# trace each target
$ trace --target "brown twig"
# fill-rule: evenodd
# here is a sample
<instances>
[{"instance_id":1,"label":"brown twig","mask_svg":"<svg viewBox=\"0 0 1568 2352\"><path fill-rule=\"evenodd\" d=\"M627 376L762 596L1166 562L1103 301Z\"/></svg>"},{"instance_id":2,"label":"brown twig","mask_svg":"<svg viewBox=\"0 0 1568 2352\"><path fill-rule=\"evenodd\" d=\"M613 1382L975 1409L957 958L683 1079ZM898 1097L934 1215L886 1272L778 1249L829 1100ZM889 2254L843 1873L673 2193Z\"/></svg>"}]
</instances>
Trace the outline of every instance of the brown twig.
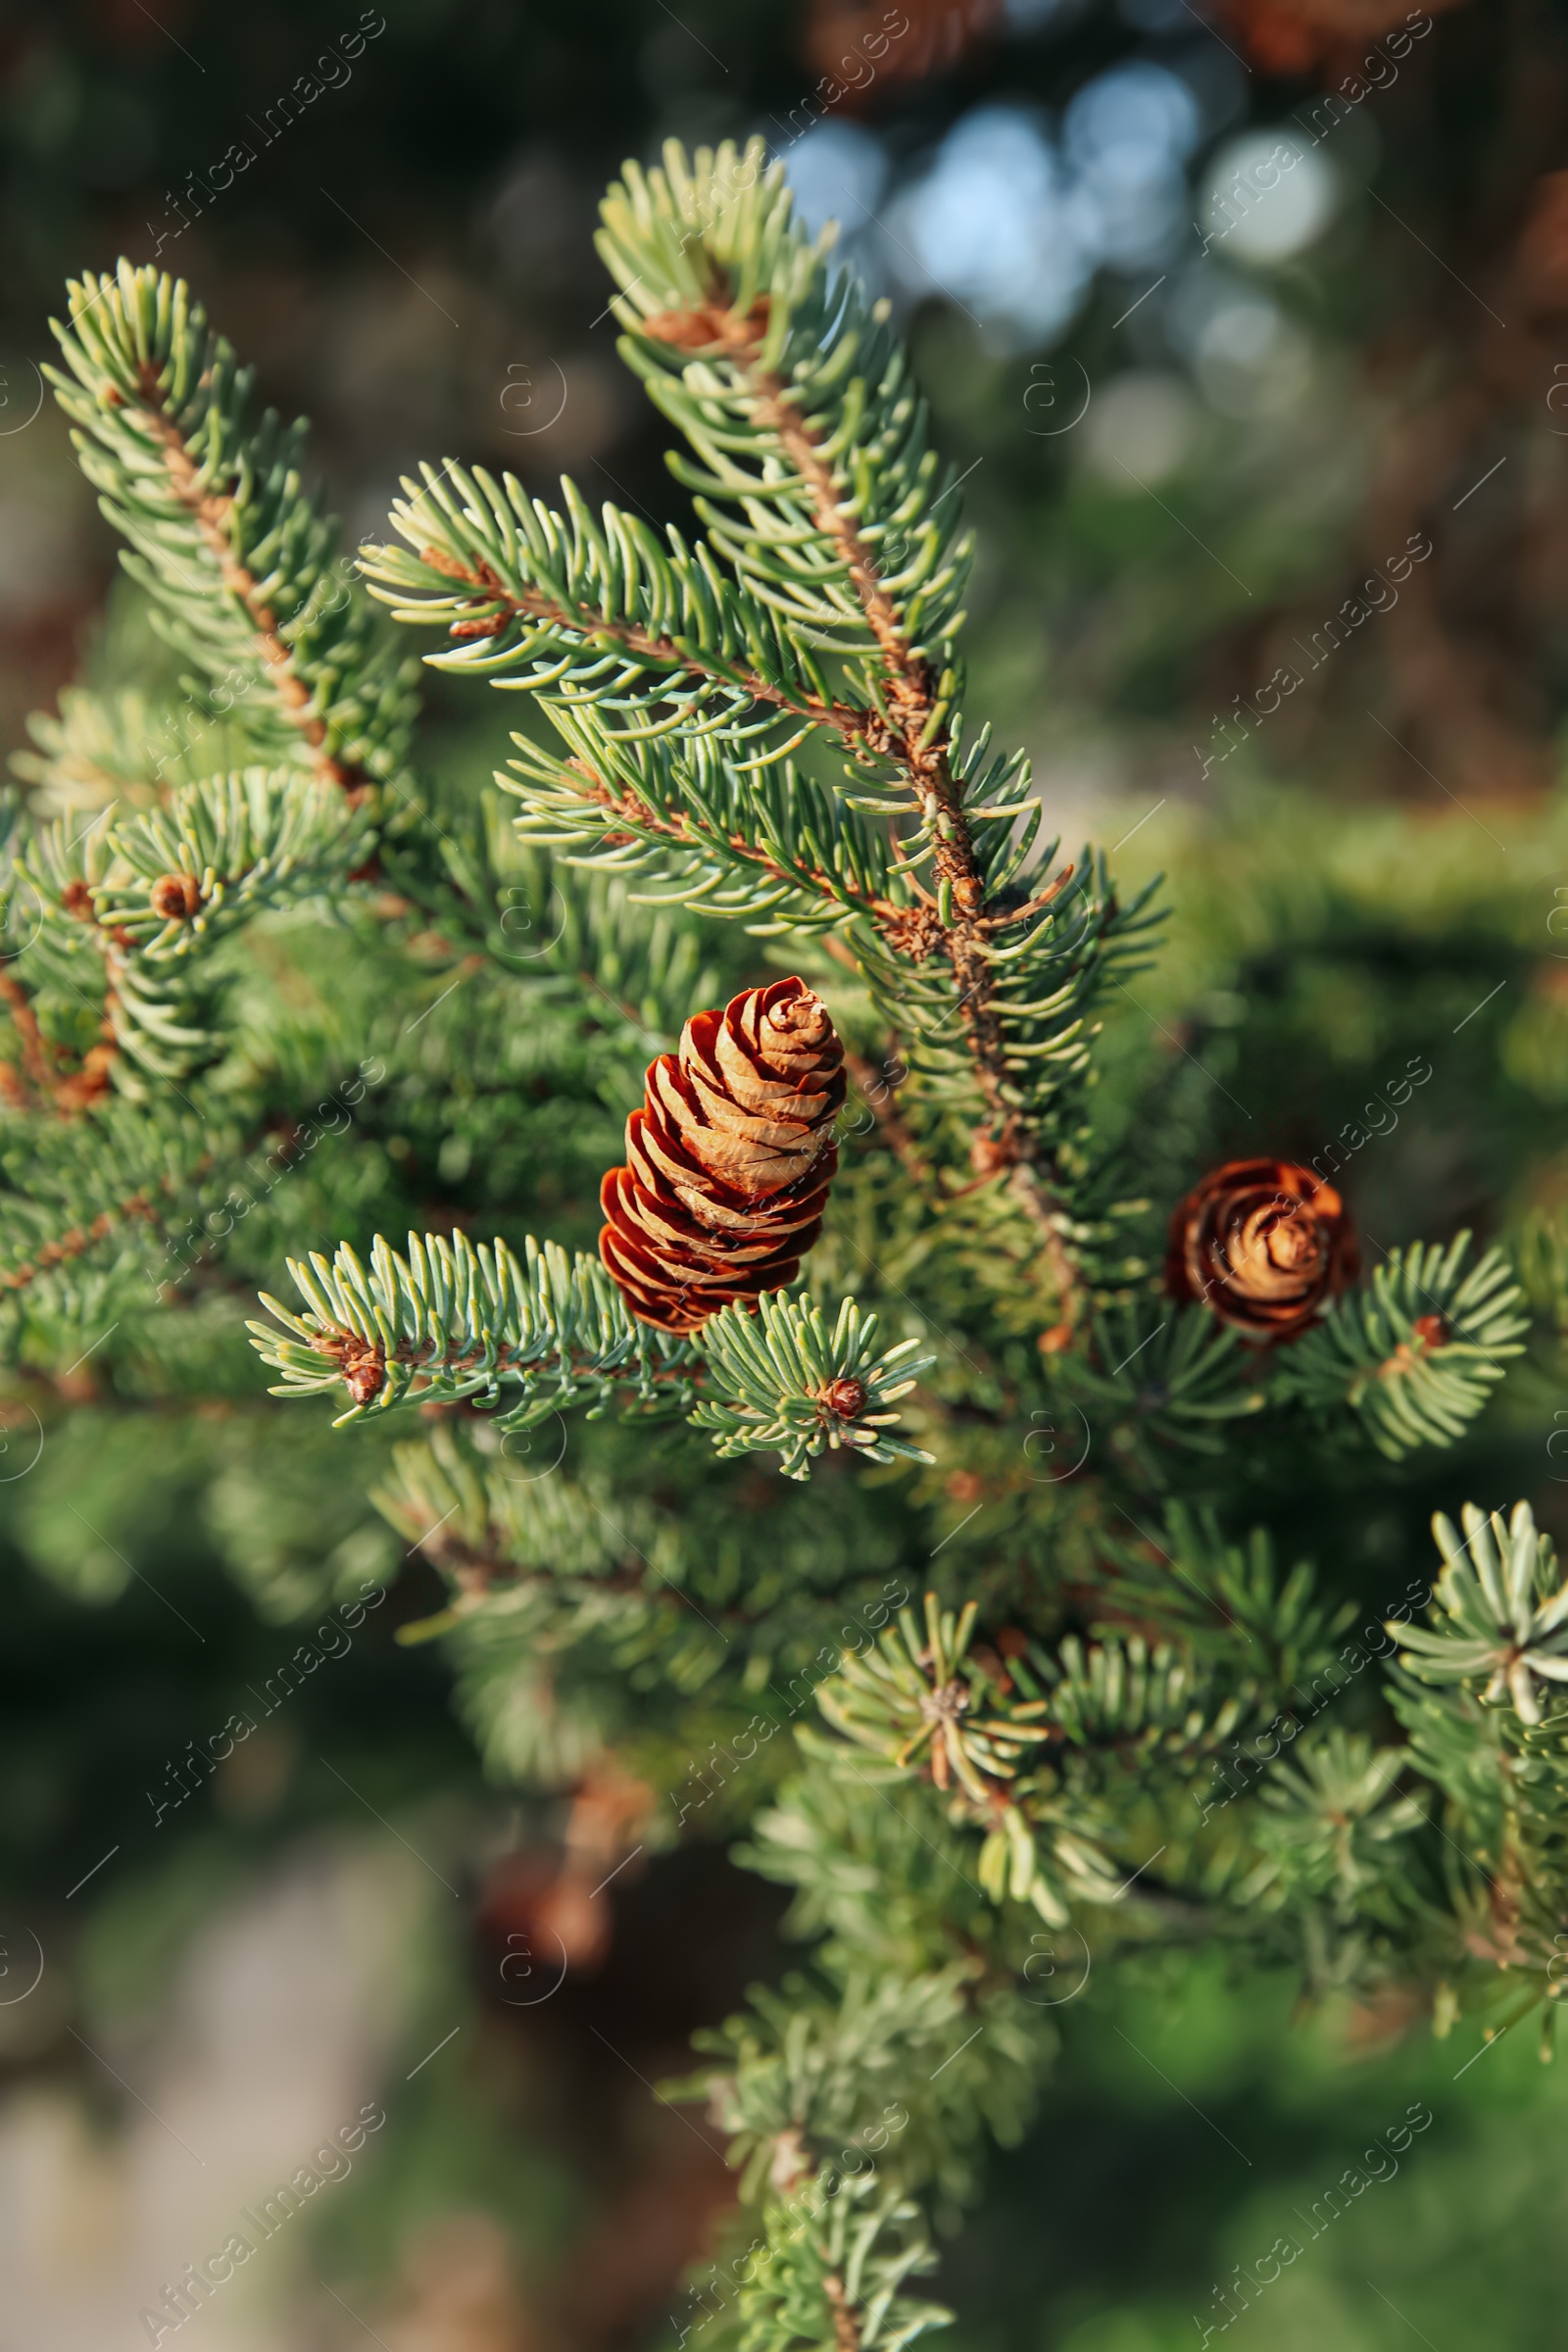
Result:
<instances>
[{"instance_id":1,"label":"brown twig","mask_svg":"<svg viewBox=\"0 0 1568 2352\"><path fill-rule=\"evenodd\" d=\"M661 666L702 674L744 691L755 702L770 704L782 712L833 728L850 741L864 737L876 714L848 704L792 696L756 671L733 667L631 622L609 619L590 606L567 607L536 590L508 588L489 564L469 565L442 550L427 546L419 551L419 560L440 573L472 588L474 605L495 605L497 612L451 624L450 634L463 640L500 634L513 619L524 617L570 630L588 640L608 640Z\"/></svg>"},{"instance_id":2,"label":"brown twig","mask_svg":"<svg viewBox=\"0 0 1568 2352\"><path fill-rule=\"evenodd\" d=\"M931 1180L932 1171L896 1103L892 1087L864 1056L846 1048L843 1063L854 1087L869 1107L882 1137L913 1181L923 1184Z\"/></svg>"},{"instance_id":3,"label":"brown twig","mask_svg":"<svg viewBox=\"0 0 1568 2352\"><path fill-rule=\"evenodd\" d=\"M823 896L850 897L858 902L845 907L847 919L860 913L890 934L908 923L915 911L874 895L854 894L840 879L808 866L794 872L775 861L742 834L728 834L723 837L732 854L754 864L771 879L795 888L814 888ZM684 814L674 818L655 815L644 803L629 793L617 795L575 755L564 763L584 781L584 796L644 835L652 834L685 848L701 851L704 845L703 835L694 832ZM605 844L612 847L618 837L609 834ZM620 838L636 839L635 832Z\"/></svg>"},{"instance_id":4,"label":"brown twig","mask_svg":"<svg viewBox=\"0 0 1568 2352\"><path fill-rule=\"evenodd\" d=\"M858 2323L841 2279L836 2274L829 2274L824 2278L823 2288L833 2319L836 2352L859 2352L860 2335Z\"/></svg>"},{"instance_id":5,"label":"brown twig","mask_svg":"<svg viewBox=\"0 0 1568 2352\"><path fill-rule=\"evenodd\" d=\"M34 1258L9 1270L0 1270L0 1289L15 1291L24 1288L53 1266L72 1260L108 1236L119 1223L126 1223L137 1217L152 1221L154 1211L144 1193L137 1192L112 1210L100 1212L86 1228L73 1228L58 1240L41 1246Z\"/></svg>"},{"instance_id":6,"label":"brown twig","mask_svg":"<svg viewBox=\"0 0 1568 2352\"><path fill-rule=\"evenodd\" d=\"M307 1343L312 1352L339 1372L355 1403L368 1404L382 1393L388 1363L411 1368L418 1375L464 1374L487 1362L484 1347L444 1348L433 1339L417 1345L402 1340L389 1351L380 1341L369 1343L361 1334L341 1325L318 1329ZM653 1366L648 1374L655 1384L673 1385L703 1381L702 1365ZM495 1352L491 1368L499 1378L527 1368L517 1350L501 1347ZM570 1368L587 1371L593 1367L591 1355ZM409 1392L416 1398L421 1393L416 1386ZM626 1380L635 1377L628 1368Z\"/></svg>"},{"instance_id":7,"label":"brown twig","mask_svg":"<svg viewBox=\"0 0 1568 2352\"><path fill-rule=\"evenodd\" d=\"M140 379L144 414L151 431L162 446L166 469L176 498L196 521L204 541L218 562L223 587L240 602L256 633L258 647L273 688L286 715L311 748L316 774L357 796L368 788L371 780L361 768L339 761L326 748L326 728L281 636L276 616L265 600L254 573L233 554L230 528L234 498L203 487L200 472L182 433L166 411L157 370L145 363Z\"/></svg>"},{"instance_id":8,"label":"brown twig","mask_svg":"<svg viewBox=\"0 0 1568 2352\"><path fill-rule=\"evenodd\" d=\"M787 384L757 364L767 321L765 299L744 316L713 301L699 312L654 316L646 321L646 332L685 350L716 348L731 362L751 396L757 419L773 434L797 472L817 525L841 560L881 656L888 722L865 739L901 768L931 831L934 870L950 891L953 918L944 925L931 909L920 909L952 970L969 1056L992 1122L990 1134L975 1141L980 1173L1010 1167L1009 1190L1038 1232L1065 1315L1046 1343L1063 1345L1079 1300L1077 1277L1061 1237L1049 1188L1051 1169L1011 1093L994 970L984 947L999 918L986 912L985 890L960 787L951 772L951 730L938 713L937 682L928 662L911 648L870 551L840 498L831 464Z\"/></svg>"},{"instance_id":9,"label":"brown twig","mask_svg":"<svg viewBox=\"0 0 1568 2352\"><path fill-rule=\"evenodd\" d=\"M7 1006L21 1047L22 1070L12 1063L0 1063L0 1093L18 1109L34 1110L48 1103L65 1117L99 1100L109 1089L109 1071L117 1052L106 1006L103 1032L111 1042L90 1048L74 1070L61 1068L61 1052L44 1039L26 990L13 973L0 973L0 999Z\"/></svg>"}]
</instances>

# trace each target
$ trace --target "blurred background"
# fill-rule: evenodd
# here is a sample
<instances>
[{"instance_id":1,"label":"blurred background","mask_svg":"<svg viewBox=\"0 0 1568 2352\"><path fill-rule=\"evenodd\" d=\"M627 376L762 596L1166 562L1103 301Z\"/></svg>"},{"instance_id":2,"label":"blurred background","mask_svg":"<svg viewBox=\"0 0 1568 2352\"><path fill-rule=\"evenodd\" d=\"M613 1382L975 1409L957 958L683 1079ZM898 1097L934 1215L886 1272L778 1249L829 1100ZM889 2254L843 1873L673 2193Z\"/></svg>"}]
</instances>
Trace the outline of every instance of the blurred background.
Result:
<instances>
[{"instance_id":1,"label":"blurred background","mask_svg":"<svg viewBox=\"0 0 1568 2352\"><path fill-rule=\"evenodd\" d=\"M347 542L378 534L401 473L452 454L675 514L658 425L617 360L591 238L598 193L626 154L760 131L905 324L980 540L971 625L972 701L1029 748L1054 820L1176 880L1173 953L1137 1014L1280 1108L1265 1148L1308 1147L1339 1124L1343 1095L1441 1036L1434 1090L1357 1196L1367 1231L1490 1230L1568 1194L1559 1137L1568 1090L1568 846L1556 792L1568 644L1568 27L1548 0L729 0L220 5L203 0L9 0L0 16L5 275L0 311L0 733L26 777L79 673L135 678L146 632L38 372L65 276L128 255L187 276L285 413L308 412ZM88 1363L0 1430L0 2352L119 2352L156 2335L140 2317L340 2128L382 2116L349 2162L189 2324L213 2352L675 2352L694 2317L679 2282L731 2193L715 2134L650 2087L686 2064L687 2036L783 1965L775 1895L703 1842L616 1880L608 1936L568 1916L559 1823L481 1778L437 1652L393 1640L439 1596L364 1496L375 1464L296 1411L282 1427L258 1394L193 1403L100 1395ZM959 2314L954 2352L1160 2352L1219 2330L1215 2291L1421 2099L1436 2122L1245 2323L1279 2346L1542 2346L1561 2334L1568 2095L1520 2032L1480 2062L1360 2013L1292 2020L1288 1988L1169 1958L1060 2007L1058 2068L1038 2128L1006 2155L938 2285ZM427 763L483 776L513 715L431 678ZM1541 1387L1486 1461L1562 1529ZM188 1796L178 1763L249 1691L269 1694L263 1729ZM1414 1527L1435 1498L1427 1462L1393 1508ZM278 1671L306 1643L320 1661L285 1700ZM1459 1020L1501 971L1501 1002Z\"/></svg>"}]
</instances>

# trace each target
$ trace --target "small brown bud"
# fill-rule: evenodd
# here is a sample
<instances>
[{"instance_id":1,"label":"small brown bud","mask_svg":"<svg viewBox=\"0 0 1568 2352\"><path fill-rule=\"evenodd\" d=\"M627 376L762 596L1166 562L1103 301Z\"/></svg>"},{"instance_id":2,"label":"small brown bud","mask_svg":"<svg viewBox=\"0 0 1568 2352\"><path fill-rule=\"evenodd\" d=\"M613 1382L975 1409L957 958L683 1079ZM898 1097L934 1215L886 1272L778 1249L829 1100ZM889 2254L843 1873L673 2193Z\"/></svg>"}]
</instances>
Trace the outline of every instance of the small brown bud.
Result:
<instances>
[{"instance_id":1,"label":"small brown bud","mask_svg":"<svg viewBox=\"0 0 1568 2352\"><path fill-rule=\"evenodd\" d=\"M345 1352L342 1361L342 1373L351 1398L356 1405L368 1405L380 1394L385 1384L384 1358L378 1346L370 1348L360 1348L355 1353Z\"/></svg>"},{"instance_id":2,"label":"small brown bud","mask_svg":"<svg viewBox=\"0 0 1568 2352\"><path fill-rule=\"evenodd\" d=\"M1428 1313L1417 1318L1412 1325L1412 1336L1425 1349L1434 1349L1446 1346L1449 1337L1449 1327L1442 1314Z\"/></svg>"},{"instance_id":3,"label":"small brown bud","mask_svg":"<svg viewBox=\"0 0 1568 2352\"><path fill-rule=\"evenodd\" d=\"M67 912L77 919L92 920L94 911L92 894L85 881L75 876L67 885L62 895L62 906Z\"/></svg>"},{"instance_id":4,"label":"small brown bud","mask_svg":"<svg viewBox=\"0 0 1568 2352\"><path fill-rule=\"evenodd\" d=\"M762 295L744 316L714 301L684 311L656 313L646 319L643 331L649 336L682 350L697 352L715 350L743 351L760 343L766 335L769 314L768 298Z\"/></svg>"},{"instance_id":5,"label":"small brown bud","mask_svg":"<svg viewBox=\"0 0 1568 2352\"><path fill-rule=\"evenodd\" d=\"M149 897L153 911L167 921L190 919L201 905L201 888L195 876L186 872L170 872L156 878L151 887Z\"/></svg>"},{"instance_id":6,"label":"small brown bud","mask_svg":"<svg viewBox=\"0 0 1568 2352\"><path fill-rule=\"evenodd\" d=\"M1012 1164L1016 1158L1016 1152L1005 1140L987 1133L981 1133L972 1140L969 1153L970 1163L977 1176L984 1177L992 1175Z\"/></svg>"},{"instance_id":7,"label":"small brown bud","mask_svg":"<svg viewBox=\"0 0 1568 2352\"><path fill-rule=\"evenodd\" d=\"M822 1392L818 1400L819 1408L823 1413L844 1420L854 1420L862 1413L868 1400L864 1385L854 1378L840 1378L835 1380Z\"/></svg>"}]
</instances>

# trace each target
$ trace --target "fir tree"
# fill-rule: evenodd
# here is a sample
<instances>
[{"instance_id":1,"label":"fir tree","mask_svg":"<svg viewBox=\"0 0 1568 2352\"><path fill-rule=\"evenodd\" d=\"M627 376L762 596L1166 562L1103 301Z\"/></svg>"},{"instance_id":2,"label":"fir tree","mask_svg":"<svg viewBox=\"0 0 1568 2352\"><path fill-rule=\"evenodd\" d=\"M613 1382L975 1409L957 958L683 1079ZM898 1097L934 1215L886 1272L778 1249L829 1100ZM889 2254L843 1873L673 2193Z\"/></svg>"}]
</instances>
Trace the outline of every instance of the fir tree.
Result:
<instances>
[{"instance_id":1,"label":"fir tree","mask_svg":"<svg viewBox=\"0 0 1568 2352\"><path fill-rule=\"evenodd\" d=\"M1505 2024L1555 2001L1568 1879L1556 1795L1568 1748L1568 1589L1528 1509L1437 1518L1432 1583L1363 1650L1332 1587L1250 1525L1268 1484L1309 1474L1345 1503L1462 1437L1525 1348L1525 1297L1506 1256L1459 1235L1392 1251L1364 1277L1338 1171L1263 1155L1208 1168L1179 1072L1134 1123L1101 1115L1102 1018L1156 951L1158 910L1089 848L1063 862L1028 770L966 707L960 631L968 553L957 494L887 315L797 228L780 168L729 147L624 172L600 236L625 359L676 431L695 529L589 506L568 481L556 508L457 460L424 466L391 515L398 542L346 562L303 473L302 427L283 428L182 286L147 268L73 284L55 385L135 579L184 669L188 724L80 689L39 738L6 812L4 1339L12 1365L63 1373L92 1346L192 1389L236 1384L231 1344L257 1283L272 1284L251 1333L283 1399L330 1398L349 1437L402 1413L408 1435L376 1455L378 1508L450 1587L439 1616L469 1724L498 1776L570 1796L629 1777L616 1849L670 1844L707 1808L757 1870L790 1887L808 1964L712 2037L689 2085L724 2130L752 2213L691 2305L748 2346L899 2346L937 2323L930 2230L974 2195L987 2139L1023 2129L1054 2046L1041 1965L1207 1937L1304 1982ZM520 697L514 760L479 793L420 767L413 641L433 664ZM1526 1267L1545 1317L1561 1316L1566 1244L1540 1226ZM1387 1736L1317 1714L1375 1663ZM468 1193L430 1229L431 1170Z\"/></svg>"}]
</instances>

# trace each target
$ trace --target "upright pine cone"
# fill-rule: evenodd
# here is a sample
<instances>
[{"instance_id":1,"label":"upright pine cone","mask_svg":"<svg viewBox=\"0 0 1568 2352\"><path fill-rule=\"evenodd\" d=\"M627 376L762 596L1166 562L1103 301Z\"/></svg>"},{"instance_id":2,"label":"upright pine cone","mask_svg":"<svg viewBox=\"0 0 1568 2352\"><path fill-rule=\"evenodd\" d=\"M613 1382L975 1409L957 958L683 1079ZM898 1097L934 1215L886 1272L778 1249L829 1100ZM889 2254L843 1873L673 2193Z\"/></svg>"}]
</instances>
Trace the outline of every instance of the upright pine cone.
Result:
<instances>
[{"instance_id":1,"label":"upright pine cone","mask_svg":"<svg viewBox=\"0 0 1568 2352\"><path fill-rule=\"evenodd\" d=\"M1271 1158L1228 1162L1206 1176L1178 1203L1171 1224L1165 1287L1177 1300L1202 1300L1224 1322L1258 1340L1280 1341L1298 1337L1328 1300L1353 1282L1357 1268L1356 1239L1339 1194L1307 1168Z\"/></svg>"},{"instance_id":2,"label":"upright pine cone","mask_svg":"<svg viewBox=\"0 0 1568 2352\"><path fill-rule=\"evenodd\" d=\"M797 977L739 994L722 1011L699 1011L685 1024L678 1054L662 1054L648 1068L644 1108L631 1114L626 1129L627 1165L607 1172L602 1188L601 1256L633 1312L644 1321L676 1334L694 1331L726 1304L784 1287L816 1238L837 1156L830 1130L847 1092L842 1048L824 1005Z\"/></svg>"}]
</instances>

